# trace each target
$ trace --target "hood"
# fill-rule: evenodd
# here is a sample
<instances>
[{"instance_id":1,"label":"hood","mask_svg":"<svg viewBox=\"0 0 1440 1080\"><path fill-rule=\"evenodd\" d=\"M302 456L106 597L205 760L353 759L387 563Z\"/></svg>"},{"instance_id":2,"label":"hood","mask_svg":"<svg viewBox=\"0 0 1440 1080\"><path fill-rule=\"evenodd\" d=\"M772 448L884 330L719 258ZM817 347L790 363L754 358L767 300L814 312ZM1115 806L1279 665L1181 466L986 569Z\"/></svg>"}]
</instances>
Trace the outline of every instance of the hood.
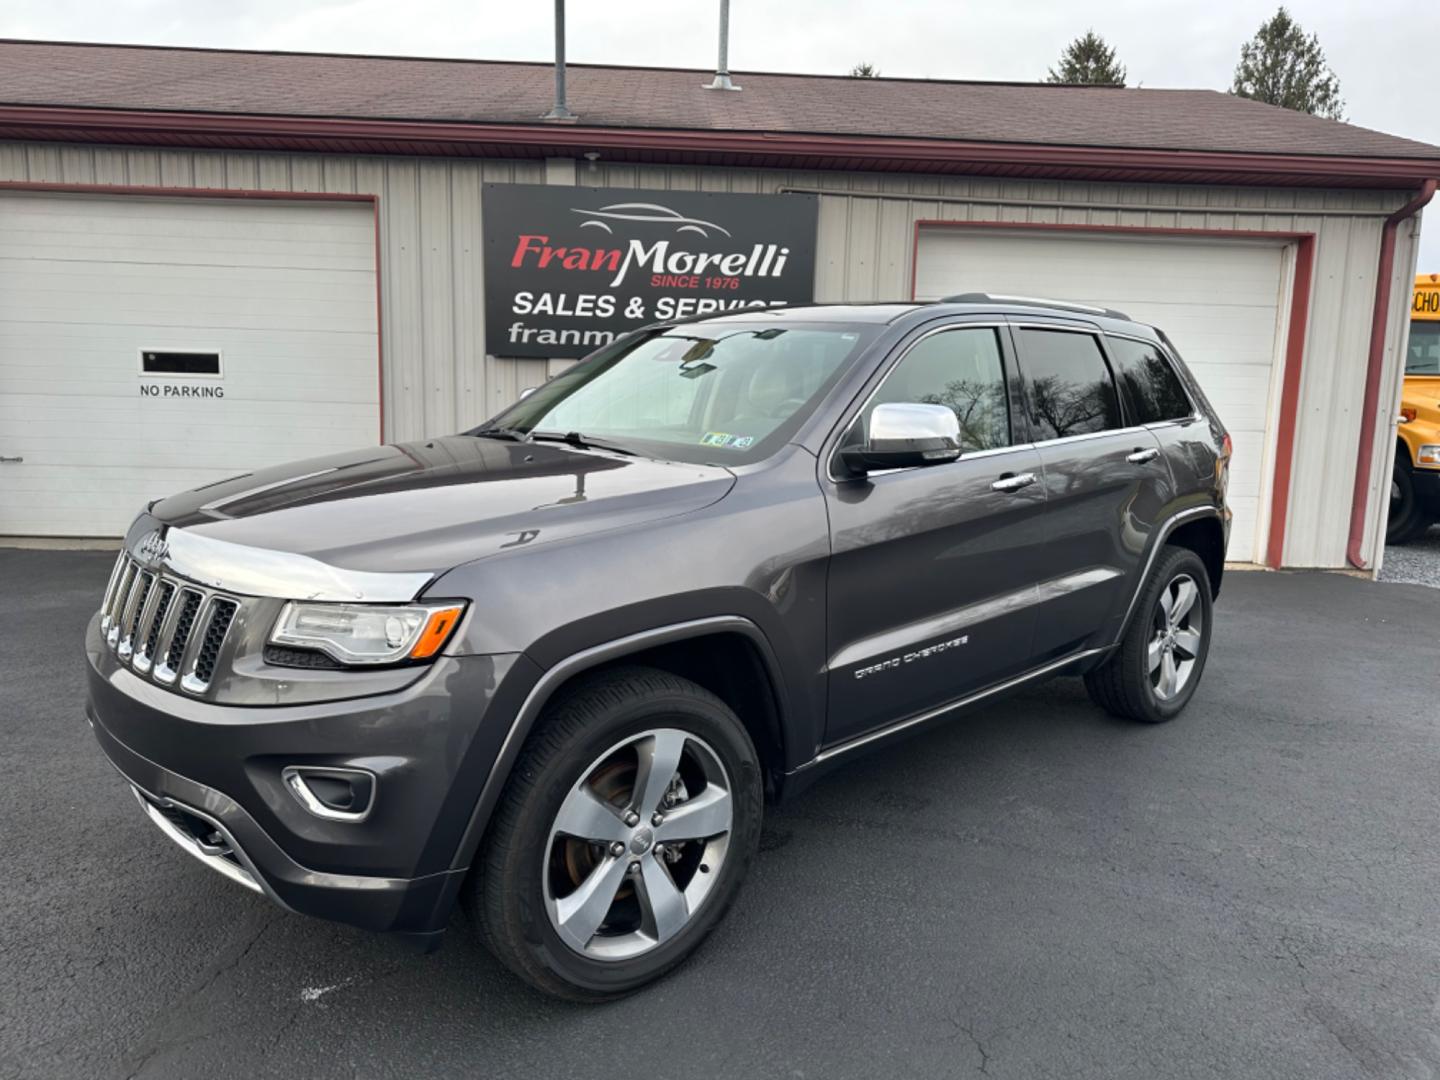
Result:
<instances>
[{"instance_id":1,"label":"hood","mask_svg":"<svg viewBox=\"0 0 1440 1080\"><path fill-rule=\"evenodd\" d=\"M1440 403L1440 376L1420 375L1411 375L1404 378L1401 404L1409 404L1433 410Z\"/></svg>"},{"instance_id":2,"label":"hood","mask_svg":"<svg viewBox=\"0 0 1440 1080\"><path fill-rule=\"evenodd\" d=\"M236 477L161 500L149 512L163 523L217 540L307 555L335 566L364 571L441 571L508 548L538 545L606 530L629 527L697 510L725 496L735 480L723 467L671 463L548 442L517 443L457 435L424 442L384 446L298 462Z\"/></svg>"}]
</instances>

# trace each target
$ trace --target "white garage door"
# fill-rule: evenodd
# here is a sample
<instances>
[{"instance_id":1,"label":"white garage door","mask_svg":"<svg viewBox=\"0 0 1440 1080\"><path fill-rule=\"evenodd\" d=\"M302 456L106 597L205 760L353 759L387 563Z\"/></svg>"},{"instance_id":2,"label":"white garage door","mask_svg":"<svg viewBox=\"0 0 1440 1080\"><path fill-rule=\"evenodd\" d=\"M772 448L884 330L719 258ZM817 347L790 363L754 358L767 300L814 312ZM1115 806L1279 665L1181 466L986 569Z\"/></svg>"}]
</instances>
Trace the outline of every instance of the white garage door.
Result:
<instances>
[{"instance_id":1,"label":"white garage door","mask_svg":"<svg viewBox=\"0 0 1440 1080\"><path fill-rule=\"evenodd\" d=\"M0 459L0 535L104 536L121 534L139 507L151 499L286 460L369 444L379 440L378 353L373 209L367 204L16 194L0 194Z\"/></svg>"},{"instance_id":2,"label":"white garage door","mask_svg":"<svg viewBox=\"0 0 1440 1080\"><path fill-rule=\"evenodd\" d=\"M1285 254L1279 245L1248 242L1106 236L1092 234L948 229L921 230L916 265L916 298L928 300L968 292L1040 296L1120 309L1139 321L1162 327L1175 343L1232 435L1235 446L1229 500L1235 516L1228 558L1251 562L1265 549L1256 531L1262 527L1261 498L1268 467L1270 417L1282 299Z\"/></svg>"}]
</instances>

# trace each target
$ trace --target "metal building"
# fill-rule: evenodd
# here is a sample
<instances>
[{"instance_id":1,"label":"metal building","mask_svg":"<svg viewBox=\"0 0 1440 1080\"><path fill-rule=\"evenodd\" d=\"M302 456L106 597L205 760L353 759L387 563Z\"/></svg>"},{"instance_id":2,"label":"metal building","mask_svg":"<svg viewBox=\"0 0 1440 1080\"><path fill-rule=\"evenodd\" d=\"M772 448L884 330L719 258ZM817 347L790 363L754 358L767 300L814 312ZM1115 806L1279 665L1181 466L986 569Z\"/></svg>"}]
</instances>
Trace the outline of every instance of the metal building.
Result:
<instances>
[{"instance_id":1,"label":"metal building","mask_svg":"<svg viewBox=\"0 0 1440 1080\"><path fill-rule=\"evenodd\" d=\"M544 122L552 69L541 65L0 42L0 272L0 535L113 535L145 499L263 465L375 440L408 441L473 425L570 362L486 354L483 184L520 183L663 191L817 194L816 300L928 299L963 291L1041 295L1112 306L1167 329L1235 437L1232 559L1295 567L1374 567L1381 556L1419 213L1440 175L1440 149L1207 91L1140 90L735 74L740 93L708 91L700 71L571 67L570 98L578 123Z\"/></svg>"}]
</instances>

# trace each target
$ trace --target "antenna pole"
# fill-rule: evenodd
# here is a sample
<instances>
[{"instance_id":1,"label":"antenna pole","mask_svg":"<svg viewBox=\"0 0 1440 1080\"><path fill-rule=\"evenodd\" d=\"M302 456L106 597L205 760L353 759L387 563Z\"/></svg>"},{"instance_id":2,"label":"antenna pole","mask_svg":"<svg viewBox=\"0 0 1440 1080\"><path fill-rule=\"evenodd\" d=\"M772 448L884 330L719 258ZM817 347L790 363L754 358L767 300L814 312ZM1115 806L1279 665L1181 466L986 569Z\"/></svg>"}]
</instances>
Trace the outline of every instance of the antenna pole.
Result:
<instances>
[{"instance_id":1,"label":"antenna pole","mask_svg":"<svg viewBox=\"0 0 1440 1080\"><path fill-rule=\"evenodd\" d=\"M728 68L729 6L729 0L720 0L719 51L717 70L713 81L702 88L707 89L740 91L742 88L732 82Z\"/></svg>"},{"instance_id":2,"label":"antenna pole","mask_svg":"<svg viewBox=\"0 0 1440 1080\"><path fill-rule=\"evenodd\" d=\"M551 110L541 118L546 120L567 121L575 120L577 116L567 107L566 94L565 24L565 7L564 0L555 0L555 61L554 66L555 88L555 99Z\"/></svg>"}]
</instances>

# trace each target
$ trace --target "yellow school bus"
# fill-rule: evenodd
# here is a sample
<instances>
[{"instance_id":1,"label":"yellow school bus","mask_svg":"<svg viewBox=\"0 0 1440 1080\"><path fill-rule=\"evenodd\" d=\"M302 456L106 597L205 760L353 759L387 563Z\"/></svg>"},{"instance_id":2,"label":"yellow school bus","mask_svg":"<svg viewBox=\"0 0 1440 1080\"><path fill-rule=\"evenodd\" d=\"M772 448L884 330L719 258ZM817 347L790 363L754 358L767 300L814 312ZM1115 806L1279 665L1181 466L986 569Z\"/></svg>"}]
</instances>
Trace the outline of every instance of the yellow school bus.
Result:
<instances>
[{"instance_id":1,"label":"yellow school bus","mask_svg":"<svg viewBox=\"0 0 1440 1080\"><path fill-rule=\"evenodd\" d=\"M1420 536L1440 518L1440 274L1423 274L1416 278L1412 302L1409 341L1407 352L1387 532L1387 543L1404 543Z\"/></svg>"}]
</instances>

